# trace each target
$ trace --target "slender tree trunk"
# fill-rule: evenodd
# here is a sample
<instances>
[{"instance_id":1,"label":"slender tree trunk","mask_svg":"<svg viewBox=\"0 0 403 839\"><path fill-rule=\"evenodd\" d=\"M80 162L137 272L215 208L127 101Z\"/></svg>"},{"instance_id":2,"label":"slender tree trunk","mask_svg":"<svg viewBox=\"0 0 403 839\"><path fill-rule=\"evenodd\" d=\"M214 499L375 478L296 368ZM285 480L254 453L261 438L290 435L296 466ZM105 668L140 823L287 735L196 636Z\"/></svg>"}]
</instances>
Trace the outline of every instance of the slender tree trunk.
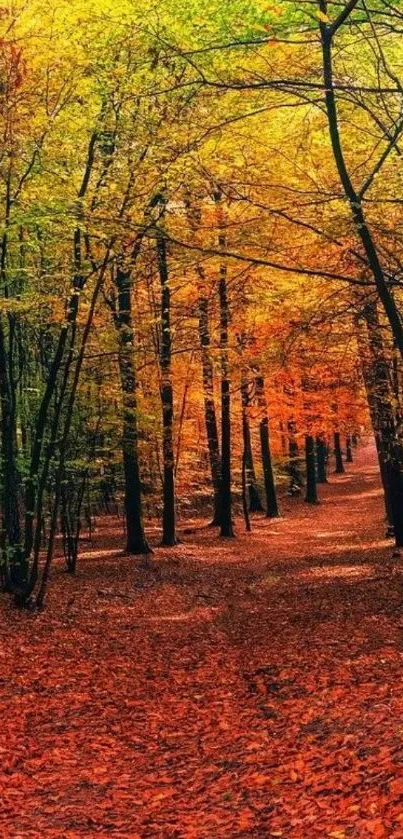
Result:
<instances>
[{"instance_id":1,"label":"slender tree trunk","mask_svg":"<svg viewBox=\"0 0 403 839\"><path fill-rule=\"evenodd\" d=\"M137 405L136 392L136 375L134 349L134 335L131 299L131 271L118 266L115 279L117 292L117 302L115 320L118 333L119 349L118 357L120 377L123 399L122 451L125 482L126 547L127 553L135 555L150 553L150 548L147 541L144 529L142 509L142 493L138 452Z\"/></svg>"},{"instance_id":2,"label":"slender tree trunk","mask_svg":"<svg viewBox=\"0 0 403 839\"><path fill-rule=\"evenodd\" d=\"M207 297L201 296L199 300L199 336L201 351L202 373L204 400L204 413L212 484L213 488L213 518L211 524L219 527L221 511L220 499L221 465L214 393L213 378L213 363L211 358L210 349L209 310Z\"/></svg>"},{"instance_id":3,"label":"slender tree trunk","mask_svg":"<svg viewBox=\"0 0 403 839\"><path fill-rule=\"evenodd\" d=\"M156 233L157 258L161 287L161 348L160 353L161 375L161 393L163 438L163 498L162 545L170 547L177 544L176 527L174 460L173 427L173 391L171 375L171 337L170 314L170 294L166 246L166 242L163 232L157 228Z\"/></svg>"},{"instance_id":4,"label":"slender tree trunk","mask_svg":"<svg viewBox=\"0 0 403 839\"><path fill-rule=\"evenodd\" d=\"M244 446L242 456L242 504L245 523L246 531L251 532L250 516L249 515L247 493L247 476L246 453L245 445ZM245 434L243 438L245 444ZM244 422L244 416L243 418L243 424Z\"/></svg>"},{"instance_id":5,"label":"slender tree trunk","mask_svg":"<svg viewBox=\"0 0 403 839\"><path fill-rule=\"evenodd\" d=\"M221 264L220 268L218 290L220 321L221 388L221 474L220 497L220 536L226 538L234 536L232 520L231 464L231 388L229 366L229 312L227 282L227 269L225 264ZM221 204L222 193L218 190L213 196L216 206L216 213L219 232L218 239L219 248L223 249L227 243L224 230L224 222Z\"/></svg>"},{"instance_id":6,"label":"slender tree trunk","mask_svg":"<svg viewBox=\"0 0 403 839\"><path fill-rule=\"evenodd\" d=\"M289 465L288 469L290 478L289 493L291 495L299 495L301 492L302 484L302 480L299 468L299 448L296 436L296 429L295 422L291 420L288 424L289 440Z\"/></svg>"},{"instance_id":7,"label":"slender tree trunk","mask_svg":"<svg viewBox=\"0 0 403 839\"><path fill-rule=\"evenodd\" d=\"M241 384L242 419L243 437L243 441L245 457L245 462L247 495L249 495L249 508L250 512L263 512L264 509L260 499L254 465L251 438L250 424L249 420L248 409L250 405L250 397L248 381L245 375L243 374Z\"/></svg>"},{"instance_id":8,"label":"slender tree trunk","mask_svg":"<svg viewBox=\"0 0 403 839\"><path fill-rule=\"evenodd\" d=\"M284 429L284 425L282 421L280 421L279 426L281 442L282 453L285 459L287 455L288 446L287 448L287 437Z\"/></svg>"},{"instance_id":9,"label":"slender tree trunk","mask_svg":"<svg viewBox=\"0 0 403 839\"><path fill-rule=\"evenodd\" d=\"M231 403L229 369L228 350L228 335L229 315L227 291L226 266L221 266L220 270L219 289L220 319L221 376L221 433L222 449L221 472L221 484L220 493L221 497L220 532L221 537L230 537L234 536L232 521L231 465Z\"/></svg>"},{"instance_id":10,"label":"slender tree trunk","mask_svg":"<svg viewBox=\"0 0 403 839\"><path fill-rule=\"evenodd\" d=\"M305 502L312 504L318 504L319 502L317 493L316 480L315 448L314 439L312 435L305 435L305 449L306 471L306 491Z\"/></svg>"},{"instance_id":11,"label":"slender tree trunk","mask_svg":"<svg viewBox=\"0 0 403 839\"><path fill-rule=\"evenodd\" d=\"M68 441L73 415L74 406L88 339L90 335L97 303L104 282L105 272L109 262L111 245L107 250L94 287L78 353L67 402L59 450L59 457L55 480L55 489L52 507L47 550L46 556L38 591L36 598L36 605L38 609L42 609L47 588L54 551L54 544L56 532L61 490L61 482L64 472ZM29 595L32 593L38 576L38 551L36 543L34 561L30 577ZM68 368L64 377L67 382Z\"/></svg>"},{"instance_id":12,"label":"slender tree trunk","mask_svg":"<svg viewBox=\"0 0 403 839\"><path fill-rule=\"evenodd\" d=\"M8 314L8 337L3 324L3 315L0 322L0 382L1 428L2 502L2 519L1 556L0 565L2 584L6 589L26 584L28 569L21 548L21 528L19 502L19 477L17 465L16 402L16 390L14 378L14 343L15 321L13 314ZM7 262L8 262L8 232L11 208L11 170L9 168L6 183L4 230L1 241L0 260L0 275L5 299L9 297Z\"/></svg>"},{"instance_id":13,"label":"slender tree trunk","mask_svg":"<svg viewBox=\"0 0 403 839\"><path fill-rule=\"evenodd\" d=\"M317 474L317 483L328 483L327 474L327 448L326 441L323 434L319 434L316 438L316 452Z\"/></svg>"},{"instance_id":14,"label":"slender tree trunk","mask_svg":"<svg viewBox=\"0 0 403 839\"><path fill-rule=\"evenodd\" d=\"M346 462L351 463L353 462L352 443L350 434L348 434L346 438Z\"/></svg>"},{"instance_id":15,"label":"slender tree trunk","mask_svg":"<svg viewBox=\"0 0 403 839\"><path fill-rule=\"evenodd\" d=\"M345 471L343 462L341 446L340 433L335 431L334 436L334 449L335 461L336 465L335 472L337 474L343 474Z\"/></svg>"},{"instance_id":16,"label":"slender tree trunk","mask_svg":"<svg viewBox=\"0 0 403 839\"><path fill-rule=\"evenodd\" d=\"M21 532L19 506L19 480L16 460L15 437L15 413L13 409L14 402L3 327L0 323L0 384L1 418L2 500L2 529L1 546L2 556L0 564L2 584L6 589L15 586L22 586L26 585L27 566L23 559L21 548Z\"/></svg>"},{"instance_id":17,"label":"slender tree trunk","mask_svg":"<svg viewBox=\"0 0 403 839\"><path fill-rule=\"evenodd\" d=\"M264 378L260 375L256 377L256 399L261 412L259 426L261 451L264 479L266 503L266 516L270 518L275 518L279 516L279 511L274 476L270 446L269 431L269 423L266 398L264 388Z\"/></svg>"}]
</instances>

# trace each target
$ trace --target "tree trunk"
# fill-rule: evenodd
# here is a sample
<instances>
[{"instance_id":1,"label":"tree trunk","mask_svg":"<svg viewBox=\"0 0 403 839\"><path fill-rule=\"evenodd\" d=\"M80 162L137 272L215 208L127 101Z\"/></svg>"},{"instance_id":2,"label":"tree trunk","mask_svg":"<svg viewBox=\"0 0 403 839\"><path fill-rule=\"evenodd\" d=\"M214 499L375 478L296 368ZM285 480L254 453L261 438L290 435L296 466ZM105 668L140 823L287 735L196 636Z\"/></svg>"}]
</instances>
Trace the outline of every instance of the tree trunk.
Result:
<instances>
[{"instance_id":1,"label":"tree trunk","mask_svg":"<svg viewBox=\"0 0 403 839\"><path fill-rule=\"evenodd\" d=\"M352 443L351 436L349 433L346 438L346 462L351 463L353 462Z\"/></svg>"},{"instance_id":2,"label":"tree trunk","mask_svg":"<svg viewBox=\"0 0 403 839\"><path fill-rule=\"evenodd\" d=\"M220 326L221 370L221 439L222 445L221 478L220 497L221 495L220 532L221 537L233 537L231 479L231 403L228 353L228 336L229 314L226 277L227 275L226 268L223 264L220 269L219 288ZM224 244L221 240L220 244Z\"/></svg>"},{"instance_id":3,"label":"tree trunk","mask_svg":"<svg viewBox=\"0 0 403 839\"><path fill-rule=\"evenodd\" d=\"M316 453L317 473L317 477L316 479L317 483L327 483L327 448L326 441L323 434L319 434L316 438Z\"/></svg>"},{"instance_id":4,"label":"tree trunk","mask_svg":"<svg viewBox=\"0 0 403 839\"><path fill-rule=\"evenodd\" d=\"M358 344L360 352L363 377L367 395L370 413L376 444L384 495L387 518L396 540L396 547L402 547L402 517L403 506L402 502L403 486L402 446L398 430L399 416L396 416L393 410L390 386L389 366L385 353L382 339L381 328L375 303L366 303L363 309L363 317L367 328L365 338L361 330L358 330Z\"/></svg>"},{"instance_id":5,"label":"tree trunk","mask_svg":"<svg viewBox=\"0 0 403 839\"><path fill-rule=\"evenodd\" d=\"M334 436L334 450L336 466L335 471L336 474L343 474L345 471L342 456L340 437L340 433L335 431Z\"/></svg>"},{"instance_id":6,"label":"tree trunk","mask_svg":"<svg viewBox=\"0 0 403 839\"><path fill-rule=\"evenodd\" d=\"M279 512L270 447L268 411L264 388L264 380L262 376L256 376L256 396L258 405L261 410L261 416L259 424L260 442L264 478L266 502L266 516L270 518L275 518L279 516Z\"/></svg>"},{"instance_id":7,"label":"tree trunk","mask_svg":"<svg viewBox=\"0 0 403 839\"><path fill-rule=\"evenodd\" d=\"M390 499L391 515L393 523L393 533L395 540L396 548L403 548L403 467L402 446L401 442L395 441L391 446L386 464L387 478L390 490Z\"/></svg>"},{"instance_id":8,"label":"tree trunk","mask_svg":"<svg viewBox=\"0 0 403 839\"><path fill-rule=\"evenodd\" d=\"M299 448L296 436L296 427L294 421L290 420L288 424L289 440L289 466L288 468L290 479L289 489L288 494L293 495L299 495L301 492L302 484L302 480L299 468Z\"/></svg>"},{"instance_id":9,"label":"tree trunk","mask_svg":"<svg viewBox=\"0 0 403 839\"><path fill-rule=\"evenodd\" d=\"M161 346L160 353L161 375L161 394L163 437L163 498L162 545L170 547L177 544L176 527L175 492L175 472L173 433L173 390L171 376L171 337L170 314L170 294L166 246L166 242L163 232L157 228L156 235L157 258L161 287Z\"/></svg>"},{"instance_id":10,"label":"tree trunk","mask_svg":"<svg viewBox=\"0 0 403 839\"><path fill-rule=\"evenodd\" d=\"M247 478L246 455L246 451L244 447L242 455L242 504L245 523L246 531L251 532L250 516L249 515L247 493ZM244 437L244 443L245 441L245 435Z\"/></svg>"},{"instance_id":11,"label":"tree trunk","mask_svg":"<svg viewBox=\"0 0 403 839\"><path fill-rule=\"evenodd\" d=\"M305 448L306 470L306 491L305 502L312 504L318 504L319 502L317 494L316 481L315 447L313 435L305 435Z\"/></svg>"},{"instance_id":12,"label":"tree trunk","mask_svg":"<svg viewBox=\"0 0 403 839\"><path fill-rule=\"evenodd\" d=\"M247 495L249 495L249 508L250 512L263 512L264 509L260 499L259 494L254 466L248 410L250 403L249 387L247 379L243 374L241 384L242 418L243 439L245 466L245 476L247 491Z\"/></svg>"},{"instance_id":13,"label":"tree trunk","mask_svg":"<svg viewBox=\"0 0 403 839\"><path fill-rule=\"evenodd\" d=\"M142 510L142 493L138 451L137 404L136 393L136 375L134 349L134 336L131 299L131 272L118 266L115 278L117 293L115 324L117 328L119 345L118 358L120 378L123 400L122 450L125 484L126 547L126 553L135 555L148 554L150 550L144 530Z\"/></svg>"},{"instance_id":14,"label":"tree trunk","mask_svg":"<svg viewBox=\"0 0 403 839\"><path fill-rule=\"evenodd\" d=\"M323 67L323 75L326 109L331 146L340 181L349 204L352 218L357 234L365 253L368 265L373 277L378 295L389 323L396 345L403 359L403 326L397 306L384 273L373 237L366 218L363 203L363 193L358 192L354 187L345 159L340 135L336 97L333 76L333 62L332 51L333 31L323 20L320 25ZM320 9L326 14L327 5L326 0L320 0Z\"/></svg>"},{"instance_id":15,"label":"tree trunk","mask_svg":"<svg viewBox=\"0 0 403 839\"><path fill-rule=\"evenodd\" d=\"M1 547L2 555L0 564L2 585L6 589L17 586L22 588L26 585L28 568L21 550L21 532L19 506L19 480L16 459L14 398L12 392L12 379L8 364L9 360L5 344L5 336L3 327L0 323L0 384L1 418L2 500L2 528Z\"/></svg>"},{"instance_id":16,"label":"tree trunk","mask_svg":"<svg viewBox=\"0 0 403 839\"><path fill-rule=\"evenodd\" d=\"M208 305L208 297L199 297L199 337L201 349L202 374L204 398L204 410L211 476L213 489L213 518L211 524L219 527L221 511L220 498L221 466L214 394L213 379L213 364L210 353L210 339Z\"/></svg>"},{"instance_id":17,"label":"tree trunk","mask_svg":"<svg viewBox=\"0 0 403 839\"><path fill-rule=\"evenodd\" d=\"M226 538L234 536L232 517L231 468L231 391L228 348L229 338L229 312L227 282L227 269L225 264L220 265L218 291L220 320L221 389L221 474L220 497L220 536ZM224 229L224 221L221 203L222 193L218 189L213 196L216 207L216 214L219 233L218 238L219 249L225 248L226 240Z\"/></svg>"}]
</instances>

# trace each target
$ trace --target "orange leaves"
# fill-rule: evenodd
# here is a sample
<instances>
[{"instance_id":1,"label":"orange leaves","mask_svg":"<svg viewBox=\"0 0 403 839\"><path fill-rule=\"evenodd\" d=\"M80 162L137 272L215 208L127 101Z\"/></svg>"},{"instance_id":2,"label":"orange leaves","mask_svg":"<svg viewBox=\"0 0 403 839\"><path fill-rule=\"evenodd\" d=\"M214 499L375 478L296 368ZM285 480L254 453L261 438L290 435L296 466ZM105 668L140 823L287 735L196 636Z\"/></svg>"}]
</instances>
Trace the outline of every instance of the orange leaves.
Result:
<instances>
[{"instance_id":1,"label":"orange leaves","mask_svg":"<svg viewBox=\"0 0 403 839\"><path fill-rule=\"evenodd\" d=\"M389 785L390 792L393 796L398 798L403 797L403 778L397 778L393 780L392 780Z\"/></svg>"},{"instance_id":2,"label":"orange leaves","mask_svg":"<svg viewBox=\"0 0 403 839\"><path fill-rule=\"evenodd\" d=\"M383 822L381 819L373 819L367 820L361 823L364 830L367 831L367 835L373 839L383 839L387 836L387 832Z\"/></svg>"},{"instance_id":3,"label":"orange leaves","mask_svg":"<svg viewBox=\"0 0 403 839\"><path fill-rule=\"evenodd\" d=\"M254 814L249 808L244 808L246 809L241 810L239 814L238 825L239 829L244 830L251 828L254 824L256 820Z\"/></svg>"},{"instance_id":4,"label":"orange leaves","mask_svg":"<svg viewBox=\"0 0 403 839\"><path fill-rule=\"evenodd\" d=\"M317 510L303 536L298 511L275 527L261 519L252 545L241 540L224 548L204 529L171 555L164 551L158 575L107 551L108 543L115 547L116 533L96 537L100 556L93 556L80 577L66 581L57 567L48 615L35 618L24 616L12 632L12 613L1 606L6 637L17 637L3 660L0 683L3 717L0 738L1 837L11 835L18 816L21 836L116 836L126 839L178 837L187 839L252 839L253 835L281 839L399 839L403 834L402 732L403 694L401 632L394 608L401 603L401 582L387 573L380 579L317 576L315 569L352 567L360 562L364 538L370 541L379 525L377 483L361 462L359 479L351 472L346 503L344 484L331 487L350 536L345 550L341 528L328 503ZM249 585L274 567L278 576L276 587L245 591ZM197 610L203 575L203 596L218 605L212 621ZM94 596L94 584L107 571L108 594ZM66 602L75 594L75 622L66 622ZM318 534L330 534L320 541L322 565L318 562ZM105 598L114 603L113 612L105 612Z\"/></svg>"}]
</instances>

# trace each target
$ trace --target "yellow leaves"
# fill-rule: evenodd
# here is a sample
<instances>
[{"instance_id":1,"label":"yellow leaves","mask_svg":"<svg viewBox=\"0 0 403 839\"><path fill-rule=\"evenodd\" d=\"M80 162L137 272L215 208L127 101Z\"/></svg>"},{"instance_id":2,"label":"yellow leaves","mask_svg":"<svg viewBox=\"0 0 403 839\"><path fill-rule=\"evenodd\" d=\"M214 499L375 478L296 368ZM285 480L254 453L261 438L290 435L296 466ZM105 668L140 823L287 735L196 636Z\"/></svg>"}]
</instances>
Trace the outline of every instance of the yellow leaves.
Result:
<instances>
[{"instance_id":1,"label":"yellow leaves","mask_svg":"<svg viewBox=\"0 0 403 839\"><path fill-rule=\"evenodd\" d=\"M321 11L319 11L316 13L319 20L323 23L329 23L330 21L330 19L328 15Z\"/></svg>"}]
</instances>

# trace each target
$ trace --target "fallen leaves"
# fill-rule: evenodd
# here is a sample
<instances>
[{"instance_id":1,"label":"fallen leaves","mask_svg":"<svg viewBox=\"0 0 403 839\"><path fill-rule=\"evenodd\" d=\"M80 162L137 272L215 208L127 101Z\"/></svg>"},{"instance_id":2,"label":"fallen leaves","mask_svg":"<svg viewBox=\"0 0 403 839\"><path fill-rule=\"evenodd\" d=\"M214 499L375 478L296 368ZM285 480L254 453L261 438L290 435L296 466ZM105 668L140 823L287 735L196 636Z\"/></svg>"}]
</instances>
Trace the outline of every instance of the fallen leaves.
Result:
<instances>
[{"instance_id":1,"label":"fallen leaves","mask_svg":"<svg viewBox=\"0 0 403 839\"><path fill-rule=\"evenodd\" d=\"M379 519L379 498L359 495L376 482L370 467L354 477L355 504L344 497L344 488L336 484L326 489L328 501L316 509L303 545L300 536L305 511L296 505L286 521L277 522L268 553L267 529L273 525L259 519L252 537L224 547L204 530L187 543L153 561L154 568L140 570L133 560L103 556L83 566L75 580L56 570L46 614L17 616L3 603L2 669L0 676L3 721L0 730L0 836L55 839L99 836L109 839L316 839L400 839L403 835L403 694L401 604L400 577L388 575L321 575L315 531L346 528L349 544L357 524L357 547L322 555L322 564L359 568L362 537L374 545ZM365 568L381 564L383 548L372 554L365 550ZM274 565L273 586L258 585L268 575L268 563ZM99 597L94 594L98 575L107 580ZM64 608L74 595L74 614ZM124 588L128 601L116 596ZM200 607L200 590L208 606Z\"/></svg>"}]
</instances>

